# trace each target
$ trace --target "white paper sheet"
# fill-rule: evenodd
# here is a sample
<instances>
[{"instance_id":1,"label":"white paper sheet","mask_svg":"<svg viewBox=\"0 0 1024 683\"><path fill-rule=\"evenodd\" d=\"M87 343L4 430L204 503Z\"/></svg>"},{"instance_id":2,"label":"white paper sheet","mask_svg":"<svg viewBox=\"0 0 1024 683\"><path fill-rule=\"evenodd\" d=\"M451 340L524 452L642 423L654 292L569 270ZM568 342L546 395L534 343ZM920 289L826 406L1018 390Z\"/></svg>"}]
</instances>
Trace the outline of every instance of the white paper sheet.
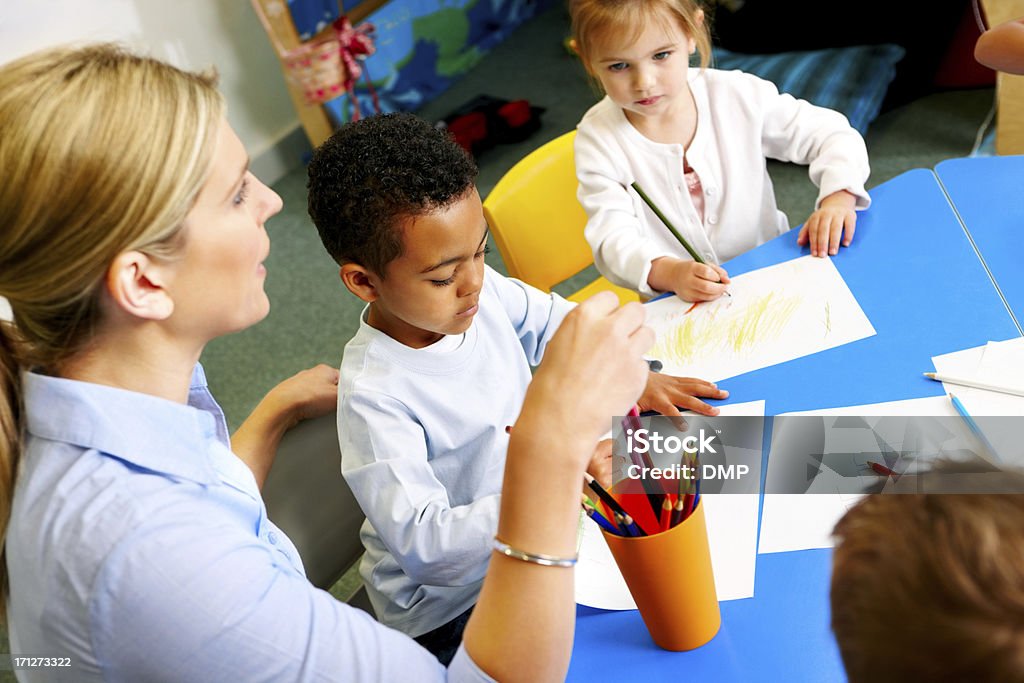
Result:
<instances>
[{"instance_id":1,"label":"white paper sheet","mask_svg":"<svg viewBox=\"0 0 1024 683\"><path fill-rule=\"evenodd\" d=\"M944 382L943 389L958 398L982 429L995 451L1000 465L1024 467L1024 451L1020 444L1020 432L1017 421L985 419L994 416L1024 416L1024 397ZM1024 387L1024 337L1003 341L991 341L985 345L938 356L931 358L937 372L1000 385Z\"/></svg>"},{"instance_id":2,"label":"white paper sheet","mask_svg":"<svg viewBox=\"0 0 1024 683\"><path fill-rule=\"evenodd\" d=\"M702 495L717 595L720 601L752 597L754 592L759 494ZM575 576L575 596L578 604L609 610L636 609L635 604L606 543L595 523L585 519L584 529ZM720 416L763 416L765 403L760 401L721 406Z\"/></svg>"},{"instance_id":3,"label":"white paper sheet","mask_svg":"<svg viewBox=\"0 0 1024 683\"><path fill-rule=\"evenodd\" d=\"M647 322L657 332L657 342L649 355L662 361L667 374L696 377L716 381L825 350L874 335L875 330L830 259L806 256L734 277L728 289L732 296L693 305L674 296L647 304Z\"/></svg>"},{"instance_id":4,"label":"white paper sheet","mask_svg":"<svg viewBox=\"0 0 1024 683\"><path fill-rule=\"evenodd\" d=\"M998 342L994 341L981 346L933 357L932 361L937 372L1003 385L1024 387L1024 337ZM957 396L973 416L996 415L1024 416L1024 397L954 384L943 383L944 390Z\"/></svg>"},{"instance_id":5,"label":"white paper sheet","mask_svg":"<svg viewBox=\"0 0 1024 683\"><path fill-rule=\"evenodd\" d=\"M835 489L836 493L768 494L764 496L758 552L762 554L832 547L832 529L844 513L862 497L856 494L842 493ZM786 415L879 417L918 416L959 417L948 398L941 396L927 398L791 413ZM772 479L784 475L779 471L785 461L770 451L766 479L766 490L772 490ZM848 439L857 436L855 430L834 430L826 430L826 439ZM877 476L865 467L866 482L875 482ZM826 442L827 452L845 450ZM856 464L862 466L868 464L865 456L864 461ZM870 451L872 444L867 444L864 450ZM773 434L773 451L776 444Z\"/></svg>"}]
</instances>

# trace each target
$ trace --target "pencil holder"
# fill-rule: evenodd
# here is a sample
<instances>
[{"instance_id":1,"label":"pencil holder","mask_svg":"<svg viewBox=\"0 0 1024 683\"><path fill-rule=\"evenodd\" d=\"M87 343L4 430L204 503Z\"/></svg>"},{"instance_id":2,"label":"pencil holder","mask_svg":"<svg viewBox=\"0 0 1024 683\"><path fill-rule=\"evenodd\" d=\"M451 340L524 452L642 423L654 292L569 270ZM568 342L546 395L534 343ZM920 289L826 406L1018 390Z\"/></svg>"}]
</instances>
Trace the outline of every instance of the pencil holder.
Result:
<instances>
[{"instance_id":1,"label":"pencil holder","mask_svg":"<svg viewBox=\"0 0 1024 683\"><path fill-rule=\"evenodd\" d=\"M651 536L627 537L612 535L602 531L617 564L654 642L663 649L674 651L692 650L710 641L720 629L721 617L714 582L702 502L698 502L697 507L688 518L671 529Z\"/></svg>"}]
</instances>

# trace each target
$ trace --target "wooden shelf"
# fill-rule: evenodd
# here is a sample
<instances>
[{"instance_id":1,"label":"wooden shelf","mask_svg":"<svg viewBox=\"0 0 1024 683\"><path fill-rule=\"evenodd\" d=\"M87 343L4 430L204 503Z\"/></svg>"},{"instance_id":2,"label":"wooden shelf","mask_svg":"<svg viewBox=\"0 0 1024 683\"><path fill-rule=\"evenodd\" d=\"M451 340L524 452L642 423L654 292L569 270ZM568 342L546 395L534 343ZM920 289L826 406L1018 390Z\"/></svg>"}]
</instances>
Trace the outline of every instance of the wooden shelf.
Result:
<instances>
[{"instance_id":1,"label":"wooden shelf","mask_svg":"<svg viewBox=\"0 0 1024 683\"><path fill-rule=\"evenodd\" d=\"M996 89L996 152L1000 155L1024 154L1024 76L997 72ZM986 24L990 27L1024 16L1024 0L982 0L981 4L985 12Z\"/></svg>"},{"instance_id":2,"label":"wooden shelf","mask_svg":"<svg viewBox=\"0 0 1024 683\"><path fill-rule=\"evenodd\" d=\"M324 142L333 132L333 125L322 104L307 104L303 91L289 78L283 62L281 68L294 108L311 144L315 148ZM251 0L255 10L262 13L274 34L268 37L273 45L274 39L286 50L290 50L302 44L284 0ZM364 0L346 13L352 23L357 24L390 0ZM320 35L332 29L327 28Z\"/></svg>"}]
</instances>

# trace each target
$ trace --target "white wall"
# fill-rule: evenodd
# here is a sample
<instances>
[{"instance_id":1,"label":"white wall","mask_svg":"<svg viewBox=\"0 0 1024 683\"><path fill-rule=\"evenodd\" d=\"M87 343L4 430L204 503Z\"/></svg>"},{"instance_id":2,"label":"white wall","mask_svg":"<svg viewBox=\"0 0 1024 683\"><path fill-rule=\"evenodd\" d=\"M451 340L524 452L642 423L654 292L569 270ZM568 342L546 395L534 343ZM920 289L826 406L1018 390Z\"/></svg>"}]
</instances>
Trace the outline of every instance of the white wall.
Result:
<instances>
[{"instance_id":1,"label":"white wall","mask_svg":"<svg viewBox=\"0 0 1024 683\"><path fill-rule=\"evenodd\" d=\"M215 66L220 76L220 87L228 103L228 118L253 159L253 169L265 182L272 183L297 164L305 143L275 55L249 0L0 0L0 64L46 46L69 42L115 40L186 69L197 70ZM0 319L10 316L7 302L0 296Z\"/></svg>"},{"instance_id":2,"label":"white wall","mask_svg":"<svg viewBox=\"0 0 1024 683\"><path fill-rule=\"evenodd\" d=\"M0 64L43 47L61 43L97 40L115 40L186 69L199 70L214 64L220 75L220 88L228 102L228 118L254 160L254 169L259 173L259 158L274 156L273 146L291 134L292 140L299 124L290 100L277 59L249 0L0 0ZM301 160L296 158L281 164L263 164L263 181L272 182Z\"/></svg>"}]
</instances>

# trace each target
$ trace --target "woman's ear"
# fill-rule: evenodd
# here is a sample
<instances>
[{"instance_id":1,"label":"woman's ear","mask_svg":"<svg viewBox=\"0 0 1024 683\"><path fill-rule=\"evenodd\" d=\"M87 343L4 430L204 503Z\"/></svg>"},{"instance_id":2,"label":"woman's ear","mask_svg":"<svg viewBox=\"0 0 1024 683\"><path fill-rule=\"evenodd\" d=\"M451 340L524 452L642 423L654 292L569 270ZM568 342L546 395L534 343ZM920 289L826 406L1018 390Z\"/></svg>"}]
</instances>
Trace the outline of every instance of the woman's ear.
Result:
<instances>
[{"instance_id":1,"label":"woman's ear","mask_svg":"<svg viewBox=\"0 0 1024 683\"><path fill-rule=\"evenodd\" d=\"M359 298L366 302L371 303L378 298L377 284L380 278L370 270L356 263L346 263L340 267L340 277L346 288Z\"/></svg>"},{"instance_id":2,"label":"woman's ear","mask_svg":"<svg viewBox=\"0 0 1024 683\"><path fill-rule=\"evenodd\" d=\"M130 315L147 320L163 320L169 317L174 309L174 302L165 288L165 269L150 257L142 252L132 250L119 253L108 268L105 281L107 292L116 306Z\"/></svg>"}]
</instances>

